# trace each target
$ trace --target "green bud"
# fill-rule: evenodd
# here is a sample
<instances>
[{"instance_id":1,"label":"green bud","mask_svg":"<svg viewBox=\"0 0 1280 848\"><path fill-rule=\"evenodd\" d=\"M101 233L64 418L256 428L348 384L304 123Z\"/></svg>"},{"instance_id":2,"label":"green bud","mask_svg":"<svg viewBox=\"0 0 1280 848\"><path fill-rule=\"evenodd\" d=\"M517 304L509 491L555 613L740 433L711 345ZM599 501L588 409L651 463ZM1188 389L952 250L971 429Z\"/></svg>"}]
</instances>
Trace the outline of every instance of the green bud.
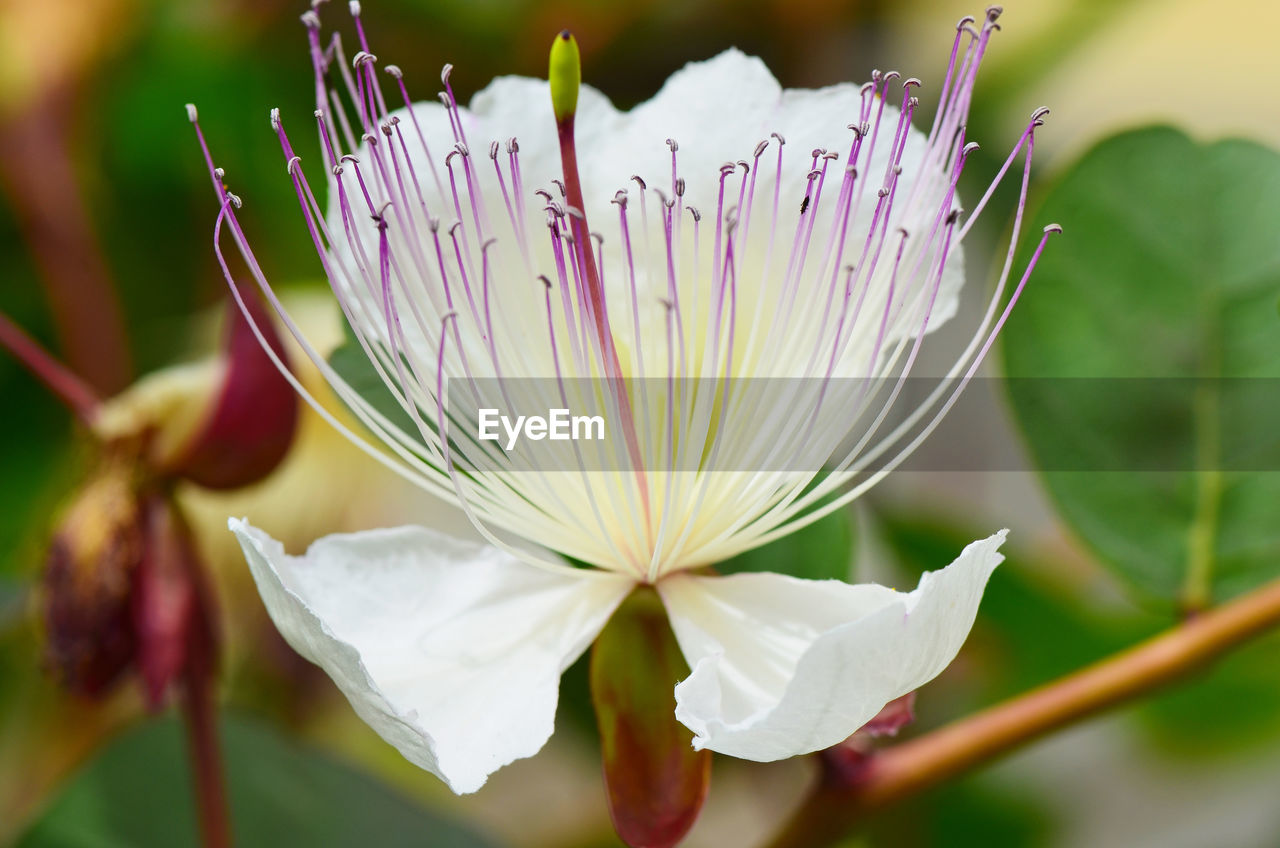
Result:
<instances>
[{"instance_id":1,"label":"green bud","mask_svg":"<svg viewBox=\"0 0 1280 848\"><path fill-rule=\"evenodd\" d=\"M579 49L575 39L567 29L558 34L551 47L548 72L553 110L556 119L559 123L571 118L576 110L581 79L581 69Z\"/></svg>"}]
</instances>

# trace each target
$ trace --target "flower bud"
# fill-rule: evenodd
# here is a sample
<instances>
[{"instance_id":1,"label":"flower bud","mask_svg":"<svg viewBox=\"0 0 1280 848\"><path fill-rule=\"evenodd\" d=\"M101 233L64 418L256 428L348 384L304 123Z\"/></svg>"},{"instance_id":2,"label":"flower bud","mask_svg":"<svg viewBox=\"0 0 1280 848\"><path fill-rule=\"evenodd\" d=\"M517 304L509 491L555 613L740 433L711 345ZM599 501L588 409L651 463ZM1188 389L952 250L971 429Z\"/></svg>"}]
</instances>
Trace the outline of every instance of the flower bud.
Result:
<instances>
[{"instance_id":1,"label":"flower bud","mask_svg":"<svg viewBox=\"0 0 1280 848\"><path fill-rule=\"evenodd\" d=\"M270 473L288 453L296 428L299 408L296 394L263 347L240 308L233 302L229 308L224 376L215 401L199 429L166 470L208 489L232 489L255 483ZM268 315L257 298L247 292L240 297L258 331L281 363L287 361L284 348Z\"/></svg>"},{"instance_id":2,"label":"flower bud","mask_svg":"<svg viewBox=\"0 0 1280 848\"><path fill-rule=\"evenodd\" d=\"M65 687L81 695L95 696L104 692L129 665L137 648L130 610L133 579L142 554L143 533L132 468L125 462L109 462L76 496L54 534L43 579L43 612L47 630L46 660Z\"/></svg>"},{"instance_id":3,"label":"flower bud","mask_svg":"<svg viewBox=\"0 0 1280 848\"><path fill-rule=\"evenodd\" d=\"M102 408L94 424L95 434L105 443L142 440L147 445L143 460L157 477L181 477L209 489L236 489L256 482L274 470L288 452L297 427L298 405L296 394L259 341L254 326L282 365L288 360L273 323L256 297L242 292L241 299L252 320L252 327L236 302L229 303L224 350L219 358L168 368L144 378Z\"/></svg>"},{"instance_id":4,"label":"flower bud","mask_svg":"<svg viewBox=\"0 0 1280 848\"><path fill-rule=\"evenodd\" d=\"M75 693L90 697L102 696L129 668L139 671L149 707L157 710L179 675L210 675L215 664L217 651L210 594L205 584L204 571L186 523L166 492L145 488L144 473L135 456L116 454L80 490L54 535L43 582L44 615L47 631L47 661L62 684Z\"/></svg>"},{"instance_id":5,"label":"flower bud","mask_svg":"<svg viewBox=\"0 0 1280 848\"><path fill-rule=\"evenodd\" d=\"M874 718L841 743L820 752L824 773L824 780L835 785L851 785L857 782L870 761L877 739L894 737L904 728L914 721L916 693L912 691L886 704Z\"/></svg>"}]
</instances>

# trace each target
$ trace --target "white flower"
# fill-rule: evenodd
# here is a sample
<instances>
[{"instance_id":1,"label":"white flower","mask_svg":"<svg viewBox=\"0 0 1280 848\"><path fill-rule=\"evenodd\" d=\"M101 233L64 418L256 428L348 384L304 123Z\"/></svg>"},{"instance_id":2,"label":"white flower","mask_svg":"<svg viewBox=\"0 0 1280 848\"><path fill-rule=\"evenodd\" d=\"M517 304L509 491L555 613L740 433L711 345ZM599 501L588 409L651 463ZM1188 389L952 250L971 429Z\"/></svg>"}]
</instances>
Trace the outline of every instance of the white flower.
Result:
<instances>
[{"instance_id":1,"label":"white flower","mask_svg":"<svg viewBox=\"0 0 1280 848\"><path fill-rule=\"evenodd\" d=\"M914 129L916 81L876 73L867 85L784 92L760 61L732 50L676 73L653 99L624 114L586 87L566 120L543 80L498 78L464 109L454 99L446 66L441 104L410 103L398 69L384 94L354 3L361 49L348 64L337 39L324 46L314 12L306 15L317 74L317 119L328 172L328 213L323 214L277 113L271 118L326 274L359 342L415 426L406 429L381 414L317 356L315 362L380 443L367 451L423 487L459 504L491 545L464 543L418 527L327 537L298 559L243 520L231 521L275 624L297 651L327 670L366 721L410 759L461 792L475 791L497 767L539 751L552 731L560 674L589 646L617 605L640 583L656 586L692 672L674 692L675 716L694 732L694 746L754 760L772 760L833 746L875 716L884 704L928 682L951 661L967 635L1005 533L971 544L952 565L924 577L915 592L767 574L711 576L694 570L779 537L849 502L895 466L930 431L977 368L1009 310L998 313L1022 219L1021 202L1005 266L985 317L938 391L889 434L878 432L925 335L954 314L962 277L961 246L972 218L963 219L954 187L969 151L963 131L977 69L993 30L994 13L978 29L961 22L932 130ZM448 381L482 407L532 384L552 387L567 405L595 403L609 412L618 436L603 453L584 446L526 466L470 431L476 408L460 409ZM214 171L220 217L269 299L275 300L235 218L239 202ZM1037 112L997 179L1025 152L1023 201ZM351 101L346 109L325 80L336 79Z\"/></svg>"}]
</instances>

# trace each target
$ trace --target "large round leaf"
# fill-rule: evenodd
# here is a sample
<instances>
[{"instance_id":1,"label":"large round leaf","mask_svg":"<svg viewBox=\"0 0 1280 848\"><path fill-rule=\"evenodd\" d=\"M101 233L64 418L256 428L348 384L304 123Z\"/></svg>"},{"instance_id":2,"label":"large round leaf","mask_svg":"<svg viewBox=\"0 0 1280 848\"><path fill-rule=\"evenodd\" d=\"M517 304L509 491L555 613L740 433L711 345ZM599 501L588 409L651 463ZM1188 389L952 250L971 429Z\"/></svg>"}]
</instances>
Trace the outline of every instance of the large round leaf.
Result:
<instances>
[{"instance_id":1,"label":"large round leaf","mask_svg":"<svg viewBox=\"0 0 1280 848\"><path fill-rule=\"evenodd\" d=\"M1201 144L1170 128L1125 132L1098 145L1064 176L1045 202L1036 223L1061 222L1067 235L1046 252L1004 333L1004 357L1014 411L1061 514L1105 562L1149 595L1193 608L1246 589L1280 572L1280 475L1275 457L1280 441L1280 252L1280 154L1243 140Z\"/></svg>"}]
</instances>

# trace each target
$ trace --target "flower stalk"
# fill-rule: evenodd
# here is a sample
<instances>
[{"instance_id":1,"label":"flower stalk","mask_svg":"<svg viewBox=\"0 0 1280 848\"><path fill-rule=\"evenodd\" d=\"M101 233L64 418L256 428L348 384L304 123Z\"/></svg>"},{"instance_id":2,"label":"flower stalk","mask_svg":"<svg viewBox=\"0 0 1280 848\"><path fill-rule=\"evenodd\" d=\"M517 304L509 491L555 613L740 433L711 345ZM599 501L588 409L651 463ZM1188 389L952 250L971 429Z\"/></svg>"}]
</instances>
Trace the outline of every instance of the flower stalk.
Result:
<instances>
[{"instance_id":1,"label":"flower stalk","mask_svg":"<svg viewBox=\"0 0 1280 848\"><path fill-rule=\"evenodd\" d=\"M581 80L580 52L575 38L566 28L555 38L550 52L548 79L563 171L565 199L569 205L567 212L576 260L582 272L585 295L582 301L594 325L600 349L602 366L619 410L629 458L635 469L636 481L647 522L651 519L648 487L638 438L635 428L634 413L608 319L604 290L588 224L575 143L575 119Z\"/></svg>"},{"instance_id":2,"label":"flower stalk","mask_svg":"<svg viewBox=\"0 0 1280 848\"><path fill-rule=\"evenodd\" d=\"M187 733L189 753L194 780L199 828L203 848L229 848L233 843L230 828L230 812L227 798L218 728L218 709L214 690L215 670L207 659L211 654L210 646L203 646L207 649L194 651L198 658L188 663L184 673L184 688L181 700L181 709Z\"/></svg>"},{"instance_id":3,"label":"flower stalk","mask_svg":"<svg viewBox=\"0 0 1280 848\"><path fill-rule=\"evenodd\" d=\"M854 771L840 771L827 765L820 783L768 848L815 848L834 844L876 812L967 773L1040 738L1179 681L1250 640L1280 626L1280 580L1275 580L1245 595L1072 674L865 759Z\"/></svg>"},{"instance_id":4,"label":"flower stalk","mask_svg":"<svg viewBox=\"0 0 1280 848\"><path fill-rule=\"evenodd\" d=\"M79 155L66 92L57 86L44 92L19 114L11 115L0 127L0 190L7 194L40 276L58 341L65 360L95 391L107 394L121 389L130 380L133 369L121 304L75 173L75 160Z\"/></svg>"},{"instance_id":5,"label":"flower stalk","mask_svg":"<svg viewBox=\"0 0 1280 848\"><path fill-rule=\"evenodd\" d=\"M0 346L7 350L38 380L72 411L83 424L91 425L100 405L100 400L90 386L56 360L35 341L5 315L0 314Z\"/></svg>"}]
</instances>

